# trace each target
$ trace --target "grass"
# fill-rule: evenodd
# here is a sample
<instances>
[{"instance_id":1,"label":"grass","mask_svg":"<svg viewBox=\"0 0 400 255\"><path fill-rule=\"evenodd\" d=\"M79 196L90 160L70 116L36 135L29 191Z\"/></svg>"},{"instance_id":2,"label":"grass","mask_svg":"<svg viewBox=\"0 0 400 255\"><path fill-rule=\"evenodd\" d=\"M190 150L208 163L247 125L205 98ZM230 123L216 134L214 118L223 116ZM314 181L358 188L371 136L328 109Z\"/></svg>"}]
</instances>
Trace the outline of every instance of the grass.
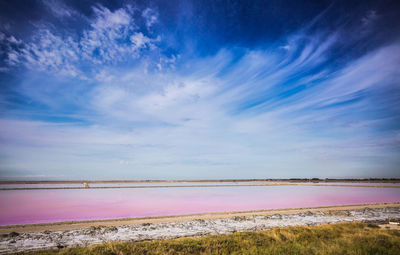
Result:
<instances>
[{"instance_id":1,"label":"grass","mask_svg":"<svg viewBox=\"0 0 400 255\"><path fill-rule=\"evenodd\" d=\"M212 235L200 237L136 242L113 242L89 246L54 250L47 250L16 254L38 254L42 255L59 254L76 254L80 255L87 254L97 254L101 255L106 254L125 255L130 254L280 254L284 255L291 254L393 254L400 254L400 231L394 230L382 229L373 224L353 223L336 224L307 227L296 227L278 228L264 231L235 233L227 235Z\"/></svg>"}]
</instances>

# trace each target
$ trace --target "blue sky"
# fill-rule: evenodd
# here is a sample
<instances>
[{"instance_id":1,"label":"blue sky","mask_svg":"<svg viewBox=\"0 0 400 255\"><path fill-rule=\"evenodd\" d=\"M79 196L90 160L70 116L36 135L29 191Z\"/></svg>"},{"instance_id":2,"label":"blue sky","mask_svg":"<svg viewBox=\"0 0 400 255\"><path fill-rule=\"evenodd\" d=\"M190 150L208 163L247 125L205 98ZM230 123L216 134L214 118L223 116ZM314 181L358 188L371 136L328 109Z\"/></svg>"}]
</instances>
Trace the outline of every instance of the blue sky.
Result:
<instances>
[{"instance_id":1,"label":"blue sky","mask_svg":"<svg viewBox=\"0 0 400 255\"><path fill-rule=\"evenodd\" d=\"M396 1L101 1L19 1L0 2L0 179L208 179L231 178L317 178L400 177L400 19L400 8Z\"/></svg>"}]
</instances>

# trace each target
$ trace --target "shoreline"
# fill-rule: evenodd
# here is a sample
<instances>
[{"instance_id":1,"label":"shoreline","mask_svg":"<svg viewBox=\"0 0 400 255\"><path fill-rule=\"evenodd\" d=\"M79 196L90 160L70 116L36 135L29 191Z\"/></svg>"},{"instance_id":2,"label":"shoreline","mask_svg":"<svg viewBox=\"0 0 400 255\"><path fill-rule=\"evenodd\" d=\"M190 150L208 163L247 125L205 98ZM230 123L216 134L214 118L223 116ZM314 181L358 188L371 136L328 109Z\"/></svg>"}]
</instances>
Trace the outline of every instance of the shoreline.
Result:
<instances>
[{"instance_id":1,"label":"shoreline","mask_svg":"<svg viewBox=\"0 0 400 255\"><path fill-rule=\"evenodd\" d=\"M235 217L264 216L277 214L284 215L297 214L307 212L318 212L341 211L353 210L376 209L391 207L400 207L400 202L393 203L381 203L361 204L339 205L330 206L312 207L274 209L243 211L221 212L191 214L177 215L155 216L143 217L121 218L92 220L53 222L51 223L24 224L14 225L4 225L0 226L0 234L8 234L12 232L22 233L29 232L54 231L62 231L79 229L83 229L102 226L111 227L127 225L163 223L176 223L188 221L203 220L210 220L225 219Z\"/></svg>"},{"instance_id":2,"label":"shoreline","mask_svg":"<svg viewBox=\"0 0 400 255\"><path fill-rule=\"evenodd\" d=\"M223 183L226 182L271 182L306 183L318 183L341 182L347 182L351 183L354 182L361 183L365 182L370 183L400 183L400 178L386 178L354 179L333 179L325 178L327 179L311 178L290 178L288 179L215 179L193 180L127 180L0 180L0 185L3 184L66 184L68 183L73 184L86 182L87 183L164 183L196 183L219 182Z\"/></svg>"},{"instance_id":3,"label":"shoreline","mask_svg":"<svg viewBox=\"0 0 400 255\"><path fill-rule=\"evenodd\" d=\"M349 184L330 184L308 183L244 183L236 182L238 183L226 184L214 184L206 185L208 184L200 185L165 185L143 186L110 186L88 187L32 187L10 188L1 188L0 186L0 191L19 190L50 190L79 189L132 189L153 188L182 188L205 187L235 187L258 186L311 186L334 187L347 187L370 188L400 188L400 186L370 185L352 185L350 181Z\"/></svg>"}]
</instances>

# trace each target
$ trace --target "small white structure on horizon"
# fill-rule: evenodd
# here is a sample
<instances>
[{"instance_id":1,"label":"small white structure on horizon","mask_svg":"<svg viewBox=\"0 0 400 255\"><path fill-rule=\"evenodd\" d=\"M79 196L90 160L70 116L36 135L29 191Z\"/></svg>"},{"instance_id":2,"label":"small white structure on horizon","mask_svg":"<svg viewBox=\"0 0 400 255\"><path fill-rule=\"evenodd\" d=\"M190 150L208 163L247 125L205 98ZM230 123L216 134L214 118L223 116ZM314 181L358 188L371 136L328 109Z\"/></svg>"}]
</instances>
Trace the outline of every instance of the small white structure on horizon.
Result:
<instances>
[{"instance_id":1,"label":"small white structure on horizon","mask_svg":"<svg viewBox=\"0 0 400 255\"><path fill-rule=\"evenodd\" d=\"M84 188L89 188L89 186L87 182L84 182L83 184Z\"/></svg>"}]
</instances>

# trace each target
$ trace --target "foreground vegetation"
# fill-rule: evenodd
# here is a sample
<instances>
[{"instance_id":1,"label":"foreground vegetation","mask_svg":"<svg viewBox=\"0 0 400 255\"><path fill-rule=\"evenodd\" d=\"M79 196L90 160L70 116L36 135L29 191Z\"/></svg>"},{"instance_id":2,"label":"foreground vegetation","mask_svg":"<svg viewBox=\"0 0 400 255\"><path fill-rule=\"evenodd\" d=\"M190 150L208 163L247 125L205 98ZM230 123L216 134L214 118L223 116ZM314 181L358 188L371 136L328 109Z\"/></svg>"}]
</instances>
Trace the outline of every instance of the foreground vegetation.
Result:
<instances>
[{"instance_id":1,"label":"foreground vegetation","mask_svg":"<svg viewBox=\"0 0 400 255\"><path fill-rule=\"evenodd\" d=\"M201 237L189 238L182 238L170 240L143 241L139 242L117 242L107 243L85 247L70 248L66 249L37 251L28 253L17 253L20 254L39 254L43 255L58 254L114 254L118 255L129 254L286 254L400 254L400 230L381 229L376 225L372 224L354 223L337 224L308 227L298 227L278 228L264 231L236 233L227 235L213 235Z\"/></svg>"}]
</instances>

